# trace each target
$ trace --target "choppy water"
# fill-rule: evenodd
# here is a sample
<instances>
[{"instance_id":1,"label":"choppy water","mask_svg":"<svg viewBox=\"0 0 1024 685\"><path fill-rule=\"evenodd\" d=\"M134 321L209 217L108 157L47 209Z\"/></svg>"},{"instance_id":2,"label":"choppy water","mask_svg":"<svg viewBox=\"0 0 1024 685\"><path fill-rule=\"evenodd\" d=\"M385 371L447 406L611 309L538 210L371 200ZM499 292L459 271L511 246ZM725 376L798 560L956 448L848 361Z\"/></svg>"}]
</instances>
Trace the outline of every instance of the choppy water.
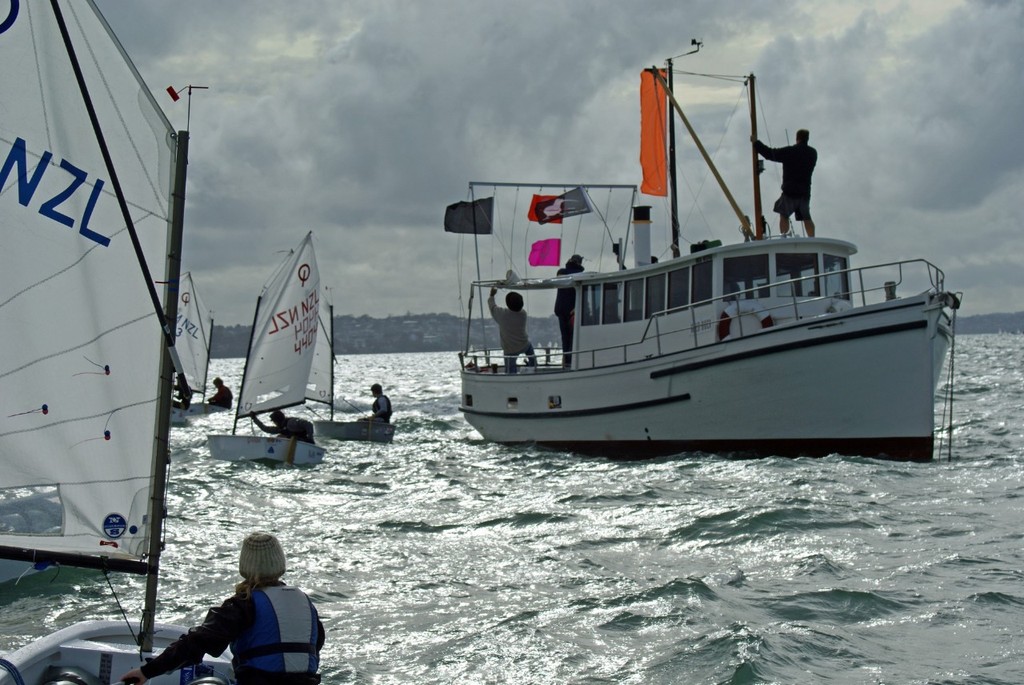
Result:
<instances>
[{"instance_id":1,"label":"choppy water","mask_svg":"<svg viewBox=\"0 0 1024 685\"><path fill-rule=\"evenodd\" d=\"M339 384L349 402L365 410L370 382L381 381L396 405L399 432L393 444L326 443L329 457L318 467L290 468L211 461L204 447L205 434L230 428L231 416L213 416L172 432L173 462L159 620L193 624L232 591L239 539L248 531L265 528L279 534L291 558L287 580L312 592L328 631L323 670L326 683L1023 683L1024 674L1024 566L1021 549L1024 478L1024 336L960 336L956 349L953 459L912 465L857 458L730 460L700 453L640 462L617 462L486 443L460 418L454 353L342 357ZM0 586L0 653L78 619L120 616L106 581L94 571L62 569L56 580L38 577ZM141 578L111 576L117 595L134 622L141 602ZM237 389L241 360L214 360L212 370Z\"/></svg>"}]
</instances>

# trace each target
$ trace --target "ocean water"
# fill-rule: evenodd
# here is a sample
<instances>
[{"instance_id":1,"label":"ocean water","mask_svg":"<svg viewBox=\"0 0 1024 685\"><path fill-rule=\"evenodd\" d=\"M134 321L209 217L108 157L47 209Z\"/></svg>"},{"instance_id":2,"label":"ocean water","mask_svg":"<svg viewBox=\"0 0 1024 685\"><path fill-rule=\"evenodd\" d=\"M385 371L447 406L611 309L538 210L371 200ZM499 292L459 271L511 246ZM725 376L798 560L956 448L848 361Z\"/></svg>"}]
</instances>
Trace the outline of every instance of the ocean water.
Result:
<instances>
[{"instance_id":1,"label":"ocean water","mask_svg":"<svg viewBox=\"0 0 1024 685\"><path fill-rule=\"evenodd\" d=\"M1024 558L1024 335L960 336L955 351L954 437L949 454L924 465L857 458L735 460L698 452L640 462L618 462L484 442L457 412L459 391L456 354L341 356L338 383L345 408L366 411L371 382L381 382L395 404L398 432L392 445L326 442L327 460L316 467L278 467L210 461L204 435L230 429L232 415L216 415L173 430L167 550L162 563L159 620L193 624L229 594L236 581L237 545L248 531L265 528L280 536L290 559L286 580L312 593L328 631L322 669L325 683L1024 683ZM0 585L0 653L84 618L138 618L142 579L74 568ZM242 360L214 360L211 368L237 390Z\"/></svg>"}]
</instances>

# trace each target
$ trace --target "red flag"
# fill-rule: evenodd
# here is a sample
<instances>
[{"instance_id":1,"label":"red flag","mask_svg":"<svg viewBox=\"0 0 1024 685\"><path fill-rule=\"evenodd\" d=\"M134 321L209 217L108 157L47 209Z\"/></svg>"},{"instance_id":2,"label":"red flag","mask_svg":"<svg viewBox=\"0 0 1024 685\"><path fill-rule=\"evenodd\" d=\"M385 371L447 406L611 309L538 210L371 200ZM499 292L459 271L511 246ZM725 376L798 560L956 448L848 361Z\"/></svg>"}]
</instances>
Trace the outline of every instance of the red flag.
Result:
<instances>
[{"instance_id":1,"label":"red flag","mask_svg":"<svg viewBox=\"0 0 1024 685\"><path fill-rule=\"evenodd\" d=\"M666 132L667 98L666 93L652 73L646 70L641 75L640 101L641 117L640 163L642 168L642 180L640 192L647 195L664 196L668 195L667 172ZM660 75L665 76L664 69Z\"/></svg>"},{"instance_id":2,"label":"red flag","mask_svg":"<svg viewBox=\"0 0 1024 685\"><path fill-rule=\"evenodd\" d=\"M534 194L531 203L528 213L528 220L540 223L562 223L561 216L550 218L545 216L543 209L538 214L538 203L543 206L558 197L554 195L540 195Z\"/></svg>"},{"instance_id":3,"label":"red flag","mask_svg":"<svg viewBox=\"0 0 1024 685\"><path fill-rule=\"evenodd\" d=\"M528 262L532 266L557 266L561 263L560 256L560 248L561 240L558 238L554 238L537 241L532 244Z\"/></svg>"},{"instance_id":4,"label":"red flag","mask_svg":"<svg viewBox=\"0 0 1024 685\"><path fill-rule=\"evenodd\" d=\"M577 187L557 196L541 196L535 195L531 208L531 219L541 224L554 223L561 224L564 218L592 212L593 208L588 195L583 187Z\"/></svg>"},{"instance_id":5,"label":"red flag","mask_svg":"<svg viewBox=\"0 0 1024 685\"><path fill-rule=\"evenodd\" d=\"M180 97L174 88L175 87L167 87L167 91L174 102L179 101Z\"/></svg>"}]
</instances>

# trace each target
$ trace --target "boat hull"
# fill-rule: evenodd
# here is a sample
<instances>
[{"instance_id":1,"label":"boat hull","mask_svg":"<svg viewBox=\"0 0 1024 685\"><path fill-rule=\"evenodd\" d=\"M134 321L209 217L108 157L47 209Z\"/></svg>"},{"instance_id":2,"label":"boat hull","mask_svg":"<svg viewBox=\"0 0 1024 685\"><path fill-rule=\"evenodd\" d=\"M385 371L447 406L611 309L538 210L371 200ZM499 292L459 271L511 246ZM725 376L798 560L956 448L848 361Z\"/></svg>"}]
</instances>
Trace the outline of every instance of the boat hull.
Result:
<instances>
[{"instance_id":1,"label":"boat hull","mask_svg":"<svg viewBox=\"0 0 1024 685\"><path fill-rule=\"evenodd\" d=\"M358 421L339 422L333 421L314 421L315 433L318 438L327 438L339 440L391 443L395 432L394 424L380 422Z\"/></svg>"},{"instance_id":2,"label":"boat hull","mask_svg":"<svg viewBox=\"0 0 1024 685\"><path fill-rule=\"evenodd\" d=\"M84 673L102 683L114 682L115 678L141 665L139 649L126 623L122 621L89 621L72 625L39 639L4 657L8 665L0 666L0 685L14 685L19 682L30 683L43 683L55 679L63 669L73 669L79 674ZM206 657L201 666L192 667L195 678L211 675L233 682L230 651L216 658ZM154 632L154 652L159 652L187 631L185 627L167 624L156 624ZM155 685L169 685L187 681L180 670L148 680ZM143 653L142 660L153 655ZM58 682L78 682L62 679ZM19 681L11 669L21 677Z\"/></svg>"},{"instance_id":3,"label":"boat hull","mask_svg":"<svg viewBox=\"0 0 1024 685\"><path fill-rule=\"evenodd\" d=\"M228 408L202 403L195 403L190 405L188 409L172 408L171 419L171 424L175 426L180 426L187 425L189 419L201 416L224 412L228 411Z\"/></svg>"},{"instance_id":4,"label":"boat hull","mask_svg":"<svg viewBox=\"0 0 1024 685\"><path fill-rule=\"evenodd\" d=\"M207 441L211 458L227 461L252 461L256 460L271 461L301 465L319 464L323 461L325 450L317 445L295 440L294 448L290 449L291 440L278 437L244 436L240 435L207 435Z\"/></svg>"},{"instance_id":5,"label":"boat hull","mask_svg":"<svg viewBox=\"0 0 1024 685\"><path fill-rule=\"evenodd\" d=\"M629 363L601 367L510 375L462 371L462 412L484 438L506 444L530 442L557 449L622 458L635 458L689 451L724 452L755 456L824 456L832 454L878 456L908 460L932 459L934 422L934 394L952 335L942 306L923 296L764 330L754 335Z\"/></svg>"}]
</instances>

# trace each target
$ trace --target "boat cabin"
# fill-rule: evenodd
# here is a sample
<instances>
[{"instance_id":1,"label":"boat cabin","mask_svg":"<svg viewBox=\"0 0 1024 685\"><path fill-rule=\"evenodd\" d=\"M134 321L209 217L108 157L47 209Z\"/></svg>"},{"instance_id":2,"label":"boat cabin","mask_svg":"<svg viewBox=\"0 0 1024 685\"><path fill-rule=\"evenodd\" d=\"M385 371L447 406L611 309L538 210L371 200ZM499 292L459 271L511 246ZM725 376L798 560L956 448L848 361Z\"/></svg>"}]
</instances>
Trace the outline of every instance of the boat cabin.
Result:
<instances>
[{"instance_id":1,"label":"boat cabin","mask_svg":"<svg viewBox=\"0 0 1024 685\"><path fill-rule=\"evenodd\" d=\"M842 240L818 238L791 238L747 242L726 246L699 247L692 253L670 261L653 263L614 273L583 273L575 276L579 320L576 325L574 364L581 368L626 362L713 343L753 333L789 321L850 308L849 257L857 252L855 246Z\"/></svg>"}]
</instances>

